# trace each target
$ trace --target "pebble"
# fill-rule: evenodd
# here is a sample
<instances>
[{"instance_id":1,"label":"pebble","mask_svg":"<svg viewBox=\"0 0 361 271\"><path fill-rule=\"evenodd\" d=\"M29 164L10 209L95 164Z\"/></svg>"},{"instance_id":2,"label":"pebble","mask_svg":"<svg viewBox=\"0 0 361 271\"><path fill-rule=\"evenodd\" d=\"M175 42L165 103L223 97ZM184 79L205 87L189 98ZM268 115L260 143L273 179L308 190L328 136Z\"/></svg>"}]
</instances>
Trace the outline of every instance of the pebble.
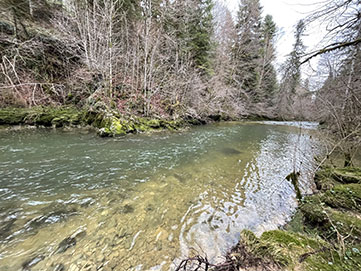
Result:
<instances>
[{"instance_id":1,"label":"pebble","mask_svg":"<svg viewBox=\"0 0 361 271\"><path fill-rule=\"evenodd\" d=\"M65 266L62 264L58 264L54 267L53 271L64 271L65 270Z\"/></svg>"},{"instance_id":2,"label":"pebble","mask_svg":"<svg viewBox=\"0 0 361 271\"><path fill-rule=\"evenodd\" d=\"M72 264L71 264L68 271L77 271L80 269L76 266L78 265Z\"/></svg>"}]
</instances>

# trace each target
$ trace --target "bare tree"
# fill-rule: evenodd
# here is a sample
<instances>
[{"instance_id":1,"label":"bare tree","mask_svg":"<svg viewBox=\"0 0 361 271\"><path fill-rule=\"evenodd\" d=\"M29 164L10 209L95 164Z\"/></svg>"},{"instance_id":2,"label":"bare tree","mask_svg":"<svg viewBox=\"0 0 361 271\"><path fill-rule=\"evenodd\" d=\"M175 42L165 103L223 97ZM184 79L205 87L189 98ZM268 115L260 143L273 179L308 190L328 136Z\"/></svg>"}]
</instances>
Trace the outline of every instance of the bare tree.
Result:
<instances>
[{"instance_id":1,"label":"bare tree","mask_svg":"<svg viewBox=\"0 0 361 271\"><path fill-rule=\"evenodd\" d=\"M332 150L340 151L344 157L344 166L348 166L352 165L353 156L359 151L361 132L361 96L360 83L359 79L361 75L361 5L360 1L352 0L339 0L335 1L326 1L322 7L307 18L309 22L320 22L326 26L327 33L324 39L324 47L308 54L303 61L304 63L317 56L328 54L321 59L323 66L328 68L326 70L327 79L317 94L316 107L318 108L317 113L321 120L327 124L330 137L330 142L334 142ZM337 63L338 65L334 65L331 63Z\"/></svg>"}]
</instances>

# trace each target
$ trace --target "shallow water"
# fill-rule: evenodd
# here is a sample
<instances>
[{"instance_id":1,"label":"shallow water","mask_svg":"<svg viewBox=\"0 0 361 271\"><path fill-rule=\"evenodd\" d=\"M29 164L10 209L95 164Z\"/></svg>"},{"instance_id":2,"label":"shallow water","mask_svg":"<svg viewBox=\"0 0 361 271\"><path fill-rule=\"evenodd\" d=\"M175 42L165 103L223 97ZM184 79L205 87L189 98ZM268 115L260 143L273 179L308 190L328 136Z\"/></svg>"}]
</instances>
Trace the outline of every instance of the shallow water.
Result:
<instances>
[{"instance_id":1,"label":"shallow water","mask_svg":"<svg viewBox=\"0 0 361 271\"><path fill-rule=\"evenodd\" d=\"M220 261L224 253L237 242L241 229L249 229L259 234L266 230L274 229L286 223L296 208L295 194L292 185L284 179L294 169L301 171L302 192L309 193L311 188L312 158L317 150L317 145L312 134L315 126L309 123L303 128L294 123L283 125L267 123L225 123L198 127L182 132L172 133L166 132L150 135L129 135L124 137L105 139L84 131L36 130L0 131L0 270L173 270L181 258L197 254L205 255L214 262Z\"/></svg>"}]
</instances>

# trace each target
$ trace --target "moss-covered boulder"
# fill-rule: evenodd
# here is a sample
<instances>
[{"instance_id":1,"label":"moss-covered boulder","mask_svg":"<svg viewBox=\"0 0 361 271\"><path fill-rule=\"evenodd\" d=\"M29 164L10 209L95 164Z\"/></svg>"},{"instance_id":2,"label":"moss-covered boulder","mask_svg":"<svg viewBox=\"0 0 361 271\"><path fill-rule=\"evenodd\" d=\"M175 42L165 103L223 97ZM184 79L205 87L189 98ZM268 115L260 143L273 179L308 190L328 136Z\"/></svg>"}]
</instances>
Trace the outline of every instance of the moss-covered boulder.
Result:
<instances>
[{"instance_id":1,"label":"moss-covered boulder","mask_svg":"<svg viewBox=\"0 0 361 271\"><path fill-rule=\"evenodd\" d=\"M361 185L357 184L346 184L342 185L337 185L332 188L324 193L320 198L322 202L333 208L340 208L353 211L361 212Z\"/></svg>"},{"instance_id":2,"label":"moss-covered boulder","mask_svg":"<svg viewBox=\"0 0 361 271\"><path fill-rule=\"evenodd\" d=\"M309 231L314 233L322 237L327 240L331 240L336 241L341 236L348 237L349 241L361 242L361 220L357 217L354 214L335 209L329 207L324 203L320 197L316 197L311 200L305 203L300 206L300 210L304 217L304 221Z\"/></svg>"},{"instance_id":3,"label":"moss-covered boulder","mask_svg":"<svg viewBox=\"0 0 361 271\"><path fill-rule=\"evenodd\" d=\"M344 251L335 249L329 249L318 251L308 256L305 260L303 265L304 267L298 270L313 271L352 271L361 270L361 245L353 245L355 246L346 247Z\"/></svg>"},{"instance_id":4,"label":"moss-covered boulder","mask_svg":"<svg viewBox=\"0 0 361 271\"><path fill-rule=\"evenodd\" d=\"M332 176L335 180L345 184L352 183L356 183L361 184L361 169L359 168L336 168L331 171Z\"/></svg>"},{"instance_id":5,"label":"moss-covered boulder","mask_svg":"<svg viewBox=\"0 0 361 271\"><path fill-rule=\"evenodd\" d=\"M51 126L60 127L71 124L74 125L82 124L84 115L84 111L71 107L35 107L33 108L6 108L0 110L0 124L15 125L25 124L32 125L44 126L49 127Z\"/></svg>"},{"instance_id":6,"label":"moss-covered boulder","mask_svg":"<svg viewBox=\"0 0 361 271\"><path fill-rule=\"evenodd\" d=\"M333 188L336 185L340 183L332 177L331 170L329 169L323 169L316 172L314 180L316 185L317 189L321 191L326 191Z\"/></svg>"},{"instance_id":7,"label":"moss-covered boulder","mask_svg":"<svg viewBox=\"0 0 361 271\"><path fill-rule=\"evenodd\" d=\"M0 109L0 125L17 125L23 123L27 115L27 111L23 109L10 108Z\"/></svg>"},{"instance_id":8,"label":"moss-covered boulder","mask_svg":"<svg viewBox=\"0 0 361 271\"><path fill-rule=\"evenodd\" d=\"M322 240L295 233L279 230L270 231L263 233L261 237L257 237L251 232L246 230L241 232L241 236L239 244L227 255L230 265L230 269L224 269L227 270L294 270L305 264L303 263L308 255L312 255L316 251L322 251L328 249L329 245Z\"/></svg>"},{"instance_id":9,"label":"moss-covered boulder","mask_svg":"<svg viewBox=\"0 0 361 271\"><path fill-rule=\"evenodd\" d=\"M111 115L104 118L101 124L102 128L100 128L98 132L100 136L104 137L111 136L125 135L127 132L127 127L123 124L121 120L114 116Z\"/></svg>"},{"instance_id":10,"label":"moss-covered boulder","mask_svg":"<svg viewBox=\"0 0 361 271\"><path fill-rule=\"evenodd\" d=\"M342 183L342 184L357 183L361 184L361 169L357 168L324 168L316 173L315 177L315 181L316 185L319 190L325 191L330 189L336 185Z\"/></svg>"}]
</instances>

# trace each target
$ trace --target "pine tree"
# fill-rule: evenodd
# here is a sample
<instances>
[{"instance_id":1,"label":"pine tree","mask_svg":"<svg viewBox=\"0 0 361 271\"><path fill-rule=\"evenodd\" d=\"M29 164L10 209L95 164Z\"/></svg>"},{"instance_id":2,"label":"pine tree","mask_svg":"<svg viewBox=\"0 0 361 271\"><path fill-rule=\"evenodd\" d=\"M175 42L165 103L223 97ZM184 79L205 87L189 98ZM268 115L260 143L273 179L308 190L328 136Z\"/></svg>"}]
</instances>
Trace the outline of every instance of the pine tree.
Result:
<instances>
[{"instance_id":1,"label":"pine tree","mask_svg":"<svg viewBox=\"0 0 361 271\"><path fill-rule=\"evenodd\" d=\"M237 16L236 28L237 32L237 39L235 42L233 56L235 69L232 78L236 82L236 86L244 90L251 95L252 100L256 102L259 98L259 95L256 90L259 74L259 69L261 57L262 42L261 41L261 11L262 9L258 0L242 0L240 4Z\"/></svg>"},{"instance_id":2,"label":"pine tree","mask_svg":"<svg viewBox=\"0 0 361 271\"><path fill-rule=\"evenodd\" d=\"M196 8L193 15L189 25L191 39L190 42L190 49L192 53L195 65L199 69L204 72L208 74L212 74L212 62L211 58L213 47L212 39L213 29L213 16L212 12L213 6L213 0L196 0Z\"/></svg>"},{"instance_id":3,"label":"pine tree","mask_svg":"<svg viewBox=\"0 0 361 271\"><path fill-rule=\"evenodd\" d=\"M305 29L305 23L301 19L296 26L295 35L295 41L292 52L289 55L283 67L283 75L281 81L280 90L278 94L278 113L283 117L289 118L294 117L298 114L302 114L304 112L296 112L296 106L297 102L301 101L301 97L297 95L297 90L300 90L301 82L301 57L304 53L305 49L302 39Z\"/></svg>"},{"instance_id":4,"label":"pine tree","mask_svg":"<svg viewBox=\"0 0 361 271\"><path fill-rule=\"evenodd\" d=\"M266 15L261 27L262 35L262 44L261 61L261 65L259 71L259 75L257 87L257 91L261 96L263 101L271 103L277 88L277 74L272 62L273 62L275 58L274 39L276 34L277 28L275 24L271 15Z\"/></svg>"},{"instance_id":5,"label":"pine tree","mask_svg":"<svg viewBox=\"0 0 361 271\"><path fill-rule=\"evenodd\" d=\"M293 46L293 49L288 58L284 66L284 74L282 80L282 86L283 90L289 93L294 94L296 93L296 89L301 83L301 57L304 53L306 47L303 43L302 38L304 34L305 30L305 24L303 20L300 20L296 26L295 37L295 42Z\"/></svg>"},{"instance_id":6,"label":"pine tree","mask_svg":"<svg viewBox=\"0 0 361 271\"><path fill-rule=\"evenodd\" d=\"M167 17L166 24L164 27L166 32L174 38L178 47L178 52L174 52L177 56L177 61L183 61L191 60L195 68L206 74L212 74L212 56L214 48L214 45L212 41L213 29L213 16L212 12L213 6L213 0L189 0L183 1L179 0L173 2L171 12Z\"/></svg>"}]
</instances>

